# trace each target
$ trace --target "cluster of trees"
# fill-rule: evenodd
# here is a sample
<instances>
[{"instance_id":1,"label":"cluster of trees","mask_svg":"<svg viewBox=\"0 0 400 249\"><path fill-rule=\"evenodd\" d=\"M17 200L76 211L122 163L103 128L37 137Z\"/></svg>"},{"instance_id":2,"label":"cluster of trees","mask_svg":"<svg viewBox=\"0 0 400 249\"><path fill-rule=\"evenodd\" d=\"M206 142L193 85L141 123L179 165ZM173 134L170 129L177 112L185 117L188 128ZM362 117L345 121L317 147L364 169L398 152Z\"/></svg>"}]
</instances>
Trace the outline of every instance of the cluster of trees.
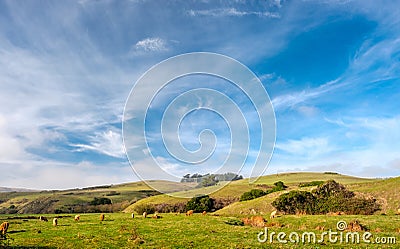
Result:
<instances>
[{"instance_id":1,"label":"cluster of trees","mask_svg":"<svg viewBox=\"0 0 400 249\"><path fill-rule=\"evenodd\" d=\"M240 198L240 201L245 201L254 199L271 193L283 190L287 188L282 181L277 181L279 182L275 182L273 187L272 188L265 191L261 189L252 189L251 191L243 193Z\"/></svg>"},{"instance_id":2,"label":"cluster of trees","mask_svg":"<svg viewBox=\"0 0 400 249\"><path fill-rule=\"evenodd\" d=\"M380 206L374 198L368 198L357 196L353 192L346 189L343 185L338 183L331 179L311 192L303 191L291 191L288 193L283 194L275 200L272 204L278 211L288 214L295 214L299 213L312 214L325 214L331 212L344 212L347 214L360 214L365 215L372 214L380 209Z\"/></svg>"},{"instance_id":3,"label":"cluster of trees","mask_svg":"<svg viewBox=\"0 0 400 249\"><path fill-rule=\"evenodd\" d=\"M223 181L232 181L239 180L243 179L243 176L232 173L218 174L207 174L203 175L196 173L192 175L188 174L184 175L182 179L181 178L181 182L193 182L198 183L197 187L204 187L216 185L218 182Z\"/></svg>"}]
</instances>

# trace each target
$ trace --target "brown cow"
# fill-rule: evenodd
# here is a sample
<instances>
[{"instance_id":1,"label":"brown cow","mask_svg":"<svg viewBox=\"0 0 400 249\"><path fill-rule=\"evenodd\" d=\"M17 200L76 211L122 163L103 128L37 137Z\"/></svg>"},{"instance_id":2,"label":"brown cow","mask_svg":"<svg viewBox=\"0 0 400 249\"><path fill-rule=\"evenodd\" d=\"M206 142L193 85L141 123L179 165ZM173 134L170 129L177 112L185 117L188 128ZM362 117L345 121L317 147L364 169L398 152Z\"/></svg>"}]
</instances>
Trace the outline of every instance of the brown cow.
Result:
<instances>
[{"instance_id":1,"label":"brown cow","mask_svg":"<svg viewBox=\"0 0 400 249\"><path fill-rule=\"evenodd\" d=\"M100 216L100 221L104 221L105 217L104 213L103 215L102 213Z\"/></svg>"},{"instance_id":2,"label":"brown cow","mask_svg":"<svg viewBox=\"0 0 400 249\"><path fill-rule=\"evenodd\" d=\"M0 225L0 229L1 235L5 235L6 234L9 227L9 223L8 222L4 222Z\"/></svg>"},{"instance_id":3,"label":"brown cow","mask_svg":"<svg viewBox=\"0 0 400 249\"><path fill-rule=\"evenodd\" d=\"M207 213L208 212L204 211L203 210L202 215L206 215Z\"/></svg>"},{"instance_id":4,"label":"brown cow","mask_svg":"<svg viewBox=\"0 0 400 249\"><path fill-rule=\"evenodd\" d=\"M195 210L190 210L186 212L186 216L192 216L194 211Z\"/></svg>"},{"instance_id":5,"label":"brown cow","mask_svg":"<svg viewBox=\"0 0 400 249\"><path fill-rule=\"evenodd\" d=\"M80 215L75 215L74 219L75 221L79 221L80 219Z\"/></svg>"}]
</instances>

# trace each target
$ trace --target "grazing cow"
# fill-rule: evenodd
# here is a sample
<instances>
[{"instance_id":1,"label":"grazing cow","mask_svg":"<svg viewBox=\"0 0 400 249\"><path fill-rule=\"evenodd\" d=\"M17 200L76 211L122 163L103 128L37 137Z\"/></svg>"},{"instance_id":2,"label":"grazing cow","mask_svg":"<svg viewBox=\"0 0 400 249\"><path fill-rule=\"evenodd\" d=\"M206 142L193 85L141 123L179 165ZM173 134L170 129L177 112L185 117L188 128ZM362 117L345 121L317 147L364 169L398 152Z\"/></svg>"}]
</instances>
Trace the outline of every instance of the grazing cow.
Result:
<instances>
[{"instance_id":1,"label":"grazing cow","mask_svg":"<svg viewBox=\"0 0 400 249\"><path fill-rule=\"evenodd\" d=\"M134 213L133 214L132 212L131 217L134 218Z\"/></svg>"},{"instance_id":2,"label":"grazing cow","mask_svg":"<svg viewBox=\"0 0 400 249\"><path fill-rule=\"evenodd\" d=\"M104 221L105 217L104 213L103 215L102 213L100 216L100 221Z\"/></svg>"},{"instance_id":3,"label":"grazing cow","mask_svg":"<svg viewBox=\"0 0 400 249\"><path fill-rule=\"evenodd\" d=\"M145 218L147 217L147 212L143 212L143 216L142 214L143 218Z\"/></svg>"},{"instance_id":4,"label":"grazing cow","mask_svg":"<svg viewBox=\"0 0 400 249\"><path fill-rule=\"evenodd\" d=\"M192 210L190 210L186 212L186 216L192 216L194 211Z\"/></svg>"},{"instance_id":5,"label":"grazing cow","mask_svg":"<svg viewBox=\"0 0 400 249\"><path fill-rule=\"evenodd\" d=\"M275 211L271 212L270 217L270 219L276 218L277 210L273 210Z\"/></svg>"},{"instance_id":6,"label":"grazing cow","mask_svg":"<svg viewBox=\"0 0 400 249\"><path fill-rule=\"evenodd\" d=\"M159 216L156 212L152 217L152 218L157 219L161 218L161 216Z\"/></svg>"},{"instance_id":7,"label":"grazing cow","mask_svg":"<svg viewBox=\"0 0 400 249\"><path fill-rule=\"evenodd\" d=\"M4 236L7 232L9 225L9 223L7 222L3 222L0 226L0 235L3 235Z\"/></svg>"},{"instance_id":8,"label":"grazing cow","mask_svg":"<svg viewBox=\"0 0 400 249\"><path fill-rule=\"evenodd\" d=\"M74 219L75 221L79 221L80 219L80 215L75 215Z\"/></svg>"},{"instance_id":9,"label":"grazing cow","mask_svg":"<svg viewBox=\"0 0 400 249\"><path fill-rule=\"evenodd\" d=\"M42 216L40 216L39 219L40 221L44 221L47 222L48 220L46 217Z\"/></svg>"},{"instance_id":10,"label":"grazing cow","mask_svg":"<svg viewBox=\"0 0 400 249\"><path fill-rule=\"evenodd\" d=\"M204 211L203 210L202 215L206 215L207 213L208 212Z\"/></svg>"},{"instance_id":11,"label":"grazing cow","mask_svg":"<svg viewBox=\"0 0 400 249\"><path fill-rule=\"evenodd\" d=\"M57 226L58 224L58 220L59 219L55 218L53 220L53 226Z\"/></svg>"}]
</instances>

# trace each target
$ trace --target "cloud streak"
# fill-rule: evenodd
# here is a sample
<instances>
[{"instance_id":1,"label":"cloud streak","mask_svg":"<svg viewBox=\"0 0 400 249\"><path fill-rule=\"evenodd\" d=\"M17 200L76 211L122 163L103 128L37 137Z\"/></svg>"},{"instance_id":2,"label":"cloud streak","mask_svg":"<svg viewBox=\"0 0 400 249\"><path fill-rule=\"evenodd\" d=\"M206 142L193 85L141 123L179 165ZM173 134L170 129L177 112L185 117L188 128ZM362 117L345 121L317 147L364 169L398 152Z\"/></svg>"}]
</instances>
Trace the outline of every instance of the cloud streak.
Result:
<instances>
[{"instance_id":1,"label":"cloud streak","mask_svg":"<svg viewBox=\"0 0 400 249\"><path fill-rule=\"evenodd\" d=\"M266 11L262 12L258 11L245 11L239 10L235 8L217 8L219 9L198 10L190 10L186 13L190 16L194 16L192 17L199 16L221 17L236 17L253 16L271 18L280 18L280 17L279 13L277 13Z\"/></svg>"}]
</instances>

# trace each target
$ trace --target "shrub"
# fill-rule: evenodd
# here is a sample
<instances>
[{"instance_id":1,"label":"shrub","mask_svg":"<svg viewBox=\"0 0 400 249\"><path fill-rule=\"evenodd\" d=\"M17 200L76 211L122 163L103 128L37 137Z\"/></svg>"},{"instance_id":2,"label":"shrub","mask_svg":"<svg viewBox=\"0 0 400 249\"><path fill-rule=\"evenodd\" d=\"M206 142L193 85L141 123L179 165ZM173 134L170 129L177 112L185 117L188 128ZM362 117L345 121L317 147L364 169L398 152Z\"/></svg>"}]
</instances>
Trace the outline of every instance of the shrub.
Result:
<instances>
[{"instance_id":1,"label":"shrub","mask_svg":"<svg viewBox=\"0 0 400 249\"><path fill-rule=\"evenodd\" d=\"M238 201L239 199L236 197L228 197L224 198L217 198L213 199L213 210L218 210L223 208L233 203Z\"/></svg>"},{"instance_id":2,"label":"shrub","mask_svg":"<svg viewBox=\"0 0 400 249\"><path fill-rule=\"evenodd\" d=\"M325 199L330 197L339 198L350 198L354 197L354 193L353 192L346 189L343 185L338 183L333 180L329 180L324 184L320 186L315 190L313 192L316 197L319 198Z\"/></svg>"},{"instance_id":3,"label":"shrub","mask_svg":"<svg viewBox=\"0 0 400 249\"><path fill-rule=\"evenodd\" d=\"M186 211L191 210L192 210L195 212L211 211L213 208L213 199L212 199L207 195L203 195L205 196L198 196L194 197L190 200L188 202L186 205Z\"/></svg>"},{"instance_id":4,"label":"shrub","mask_svg":"<svg viewBox=\"0 0 400 249\"><path fill-rule=\"evenodd\" d=\"M302 187L306 187L319 186L325 183L323 182L325 181L313 181L309 182L299 183L299 185L297 186Z\"/></svg>"},{"instance_id":5,"label":"shrub","mask_svg":"<svg viewBox=\"0 0 400 249\"><path fill-rule=\"evenodd\" d=\"M279 181L274 183L274 188L273 186L272 192L275 192L283 190L287 188L282 181Z\"/></svg>"},{"instance_id":6,"label":"shrub","mask_svg":"<svg viewBox=\"0 0 400 249\"><path fill-rule=\"evenodd\" d=\"M240 201L245 201L254 199L271 193L283 190L287 188L282 181L277 181L279 182L275 182L273 188L265 191L264 191L260 189L252 189L251 191L243 193L241 197L240 196ZM264 185L262 186L266 187L268 186Z\"/></svg>"},{"instance_id":7,"label":"shrub","mask_svg":"<svg viewBox=\"0 0 400 249\"><path fill-rule=\"evenodd\" d=\"M250 200L261 197L262 196L267 195L265 194L267 193L260 189L253 189L248 192L243 193L240 198L240 201L245 201Z\"/></svg>"},{"instance_id":8,"label":"shrub","mask_svg":"<svg viewBox=\"0 0 400 249\"><path fill-rule=\"evenodd\" d=\"M273 201L272 205L279 211L282 212L289 214L294 214L304 212L308 214L313 214L314 207L315 203L315 196L312 195L312 193L305 191L291 191L288 193L282 194L280 197Z\"/></svg>"},{"instance_id":9,"label":"shrub","mask_svg":"<svg viewBox=\"0 0 400 249\"><path fill-rule=\"evenodd\" d=\"M356 197L354 193L348 190L342 185L332 180L331 180L320 186L315 190L311 192L301 191L290 191L289 193L283 194L275 200L273 201L272 205L279 211L289 214L303 213L312 214L325 214L329 212L336 212L341 211L347 214L372 214L380 209L380 206L374 198L368 198Z\"/></svg>"},{"instance_id":10,"label":"shrub","mask_svg":"<svg viewBox=\"0 0 400 249\"><path fill-rule=\"evenodd\" d=\"M110 199L102 197L100 198L95 197L89 204L92 205L101 205L110 204L113 202Z\"/></svg>"}]
</instances>

